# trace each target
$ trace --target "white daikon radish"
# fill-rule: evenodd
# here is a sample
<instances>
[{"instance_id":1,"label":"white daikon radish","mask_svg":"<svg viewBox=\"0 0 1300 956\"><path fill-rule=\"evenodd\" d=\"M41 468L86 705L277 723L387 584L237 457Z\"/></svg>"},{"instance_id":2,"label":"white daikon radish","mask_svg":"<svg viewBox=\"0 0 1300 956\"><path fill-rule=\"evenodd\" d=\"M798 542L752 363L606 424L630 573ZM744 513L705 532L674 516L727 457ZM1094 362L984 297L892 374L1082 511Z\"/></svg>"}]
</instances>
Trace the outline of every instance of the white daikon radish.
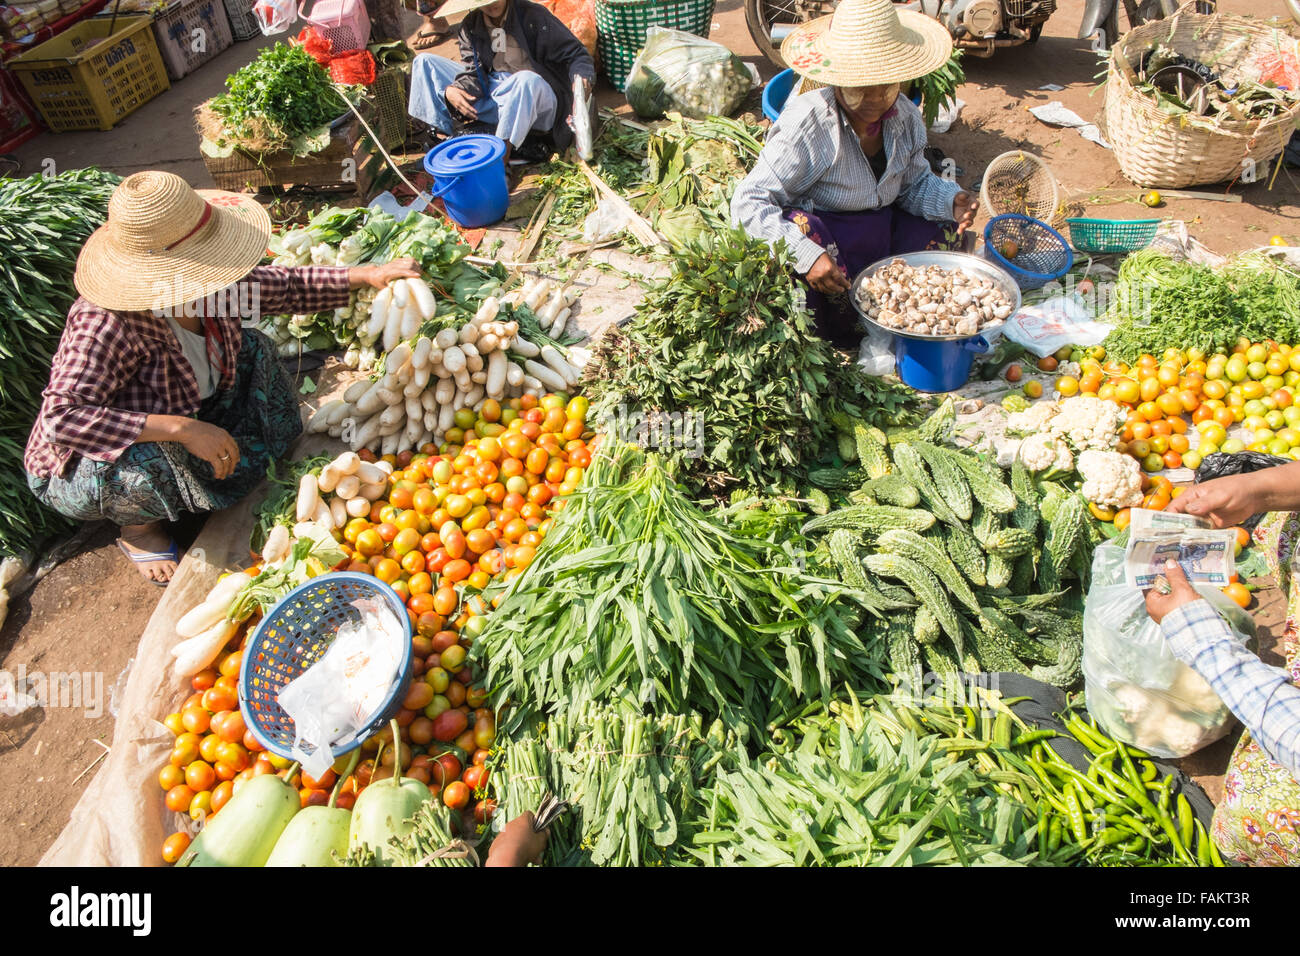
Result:
<instances>
[{"instance_id":1,"label":"white daikon radish","mask_svg":"<svg viewBox=\"0 0 1300 956\"><path fill-rule=\"evenodd\" d=\"M402 342L390 353L386 361L386 368L389 374L399 375L404 366L411 360L413 353L412 347L407 342Z\"/></svg>"},{"instance_id":2,"label":"white daikon radish","mask_svg":"<svg viewBox=\"0 0 1300 956\"><path fill-rule=\"evenodd\" d=\"M296 506L296 518L300 521L309 521L313 519L317 505L320 501L318 490L317 478L315 474L308 473L301 477Z\"/></svg>"},{"instance_id":3,"label":"white daikon radish","mask_svg":"<svg viewBox=\"0 0 1300 956\"><path fill-rule=\"evenodd\" d=\"M488 374L486 367L483 369L470 374L471 382L477 385L486 385Z\"/></svg>"},{"instance_id":4,"label":"white daikon radish","mask_svg":"<svg viewBox=\"0 0 1300 956\"><path fill-rule=\"evenodd\" d=\"M377 339L383 332L387 324L388 314L392 301L392 288L387 286L378 292L370 307L371 309L370 319L366 327L367 334L373 339Z\"/></svg>"},{"instance_id":5,"label":"white daikon radish","mask_svg":"<svg viewBox=\"0 0 1300 956\"><path fill-rule=\"evenodd\" d=\"M497 350L499 345L500 339L498 335L494 333L489 332L481 335L475 343L481 355L487 355Z\"/></svg>"},{"instance_id":6,"label":"white daikon radish","mask_svg":"<svg viewBox=\"0 0 1300 956\"><path fill-rule=\"evenodd\" d=\"M526 374L523 368L515 362L507 360L505 370L506 381L509 386L518 386L522 384ZM500 353L504 356L504 352Z\"/></svg>"},{"instance_id":7,"label":"white daikon radish","mask_svg":"<svg viewBox=\"0 0 1300 956\"><path fill-rule=\"evenodd\" d=\"M452 407L455 412L466 406L465 405L465 397L470 388L458 389L452 403Z\"/></svg>"},{"instance_id":8,"label":"white daikon radish","mask_svg":"<svg viewBox=\"0 0 1300 956\"><path fill-rule=\"evenodd\" d=\"M548 333L553 337L558 338L562 335L567 322L571 314L571 308L565 307L556 317Z\"/></svg>"},{"instance_id":9,"label":"white daikon radish","mask_svg":"<svg viewBox=\"0 0 1300 956\"><path fill-rule=\"evenodd\" d=\"M351 445L353 451L358 451L362 448L367 447L379 437L380 415L376 413L359 426L354 433Z\"/></svg>"},{"instance_id":10,"label":"white daikon radish","mask_svg":"<svg viewBox=\"0 0 1300 956\"><path fill-rule=\"evenodd\" d=\"M482 370L484 366L484 360L482 356L472 344L467 343L463 343L461 347L466 359L466 370L472 373Z\"/></svg>"},{"instance_id":11,"label":"white daikon radish","mask_svg":"<svg viewBox=\"0 0 1300 956\"><path fill-rule=\"evenodd\" d=\"M531 360L526 360L525 369L529 375L548 388L554 391L565 391L568 387L568 383L561 374L548 366Z\"/></svg>"},{"instance_id":12,"label":"white daikon radish","mask_svg":"<svg viewBox=\"0 0 1300 956\"><path fill-rule=\"evenodd\" d=\"M433 343L431 339L426 336L421 336L417 339L411 355L411 363L414 369L428 368L430 365L430 358L433 347Z\"/></svg>"},{"instance_id":13,"label":"white daikon radish","mask_svg":"<svg viewBox=\"0 0 1300 956\"><path fill-rule=\"evenodd\" d=\"M434 430L443 434L455 425L454 415L455 409L450 401L445 404L442 404L439 410L438 428Z\"/></svg>"},{"instance_id":14,"label":"white daikon radish","mask_svg":"<svg viewBox=\"0 0 1300 956\"><path fill-rule=\"evenodd\" d=\"M485 383L485 391L488 397L499 399L503 396L507 375L507 365L509 364L504 352L500 351L494 351L488 355L487 370L487 377Z\"/></svg>"},{"instance_id":15,"label":"white daikon radish","mask_svg":"<svg viewBox=\"0 0 1300 956\"><path fill-rule=\"evenodd\" d=\"M468 407L473 408L485 398L485 389L480 385L467 392L464 398L464 407Z\"/></svg>"},{"instance_id":16,"label":"white daikon radish","mask_svg":"<svg viewBox=\"0 0 1300 956\"><path fill-rule=\"evenodd\" d=\"M335 492L336 496L345 500L356 497L359 493L362 482L360 478L356 474L345 476L340 479L336 487Z\"/></svg>"},{"instance_id":17,"label":"white daikon radish","mask_svg":"<svg viewBox=\"0 0 1300 956\"><path fill-rule=\"evenodd\" d=\"M567 303L562 289L556 289L548 299L546 303L537 314L544 328L551 323L559 312Z\"/></svg>"},{"instance_id":18,"label":"white daikon radish","mask_svg":"<svg viewBox=\"0 0 1300 956\"><path fill-rule=\"evenodd\" d=\"M530 358L534 358L540 354L540 348L527 340L516 334L513 339L511 346L512 350L520 355Z\"/></svg>"},{"instance_id":19,"label":"white daikon radish","mask_svg":"<svg viewBox=\"0 0 1300 956\"><path fill-rule=\"evenodd\" d=\"M348 500L345 505L347 513L350 517L363 517L369 514L371 507L371 503L369 499L361 496L357 496Z\"/></svg>"},{"instance_id":20,"label":"white daikon radish","mask_svg":"<svg viewBox=\"0 0 1300 956\"><path fill-rule=\"evenodd\" d=\"M415 369L411 384L407 386L407 390L414 386L417 395L423 392L427 386L432 370L428 365Z\"/></svg>"},{"instance_id":21,"label":"white daikon radish","mask_svg":"<svg viewBox=\"0 0 1300 956\"><path fill-rule=\"evenodd\" d=\"M333 426L341 423L353 408L349 402L344 401L328 416L327 421L328 426Z\"/></svg>"},{"instance_id":22,"label":"white daikon radish","mask_svg":"<svg viewBox=\"0 0 1300 956\"><path fill-rule=\"evenodd\" d=\"M333 513L330 507L323 501L319 501L315 512L313 516L313 522L328 530L334 530L334 526Z\"/></svg>"},{"instance_id":23,"label":"white daikon radish","mask_svg":"<svg viewBox=\"0 0 1300 956\"><path fill-rule=\"evenodd\" d=\"M413 379L411 382L404 386L402 393L403 397L408 401L413 398L418 398L424 389L422 384Z\"/></svg>"},{"instance_id":24,"label":"white daikon radish","mask_svg":"<svg viewBox=\"0 0 1300 956\"><path fill-rule=\"evenodd\" d=\"M400 430L399 430L383 437L381 444L381 454L386 455L395 454L399 449L402 439Z\"/></svg>"},{"instance_id":25,"label":"white daikon radish","mask_svg":"<svg viewBox=\"0 0 1300 956\"><path fill-rule=\"evenodd\" d=\"M425 390L419 397L424 411L432 410L436 410L438 402L434 390Z\"/></svg>"},{"instance_id":26,"label":"white daikon radish","mask_svg":"<svg viewBox=\"0 0 1300 956\"><path fill-rule=\"evenodd\" d=\"M430 410L426 410L423 415L422 420L426 430L432 431L436 430L438 421L438 410L435 408Z\"/></svg>"},{"instance_id":27,"label":"white daikon radish","mask_svg":"<svg viewBox=\"0 0 1300 956\"><path fill-rule=\"evenodd\" d=\"M395 403L384 410L380 416L380 421L381 431L396 425L400 424L405 414L405 407L404 403Z\"/></svg>"},{"instance_id":28,"label":"white daikon radish","mask_svg":"<svg viewBox=\"0 0 1300 956\"><path fill-rule=\"evenodd\" d=\"M261 553L263 564L275 564L288 555L290 548L290 539L289 530L286 526L277 524L271 530L268 534Z\"/></svg>"},{"instance_id":29,"label":"white daikon radish","mask_svg":"<svg viewBox=\"0 0 1300 956\"><path fill-rule=\"evenodd\" d=\"M455 376L459 372L465 369L466 361L466 357L464 352L458 347L452 346L444 350L443 361L445 368Z\"/></svg>"},{"instance_id":30,"label":"white daikon radish","mask_svg":"<svg viewBox=\"0 0 1300 956\"><path fill-rule=\"evenodd\" d=\"M400 450L405 449L418 448L418 439L424 430L423 416L419 418L409 420L400 436L402 442Z\"/></svg>"},{"instance_id":31,"label":"white daikon radish","mask_svg":"<svg viewBox=\"0 0 1300 956\"><path fill-rule=\"evenodd\" d=\"M433 442L433 433L427 426L418 439L416 445L417 448L421 448Z\"/></svg>"},{"instance_id":32,"label":"white daikon radish","mask_svg":"<svg viewBox=\"0 0 1300 956\"><path fill-rule=\"evenodd\" d=\"M349 403L354 403L371 387L371 383L367 380L363 379L350 386L345 391L343 395L343 400Z\"/></svg>"},{"instance_id":33,"label":"white daikon radish","mask_svg":"<svg viewBox=\"0 0 1300 956\"><path fill-rule=\"evenodd\" d=\"M384 352L391 352L402 339L401 333L404 320L405 310L395 306L389 310L389 318L384 328L382 340Z\"/></svg>"},{"instance_id":34,"label":"white daikon radish","mask_svg":"<svg viewBox=\"0 0 1300 956\"><path fill-rule=\"evenodd\" d=\"M192 676L210 665L238 630L239 622L229 621L224 618L208 629L174 646L171 652L175 658L175 669L180 676Z\"/></svg>"},{"instance_id":35,"label":"white daikon radish","mask_svg":"<svg viewBox=\"0 0 1300 956\"><path fill-rule=\"evenodd\" d=\"M412 297L416 303L422 320L426 320L434 317L436 313L436 300L432 291L422 279L410 278L406 281Z\"/></svg>"},{"instance_id":36,"label":"white daikon radish","mask_svg":"<svg viewBox=\"0 0 1300 956\"><path fill-rule=\"evenodd\" d=\"M380 379L380 391L396 392L401 390L401 379L395 366L389 365L384 376Z\"/></svg>"},{"instance_id":37,"label":"white daikon radish","mask_svg":"<svg viewBox=\"0 0 1300 956\"><path fill-rule=\"evenodd\" d=\"M404 311L400 334L403 339L409 338L415 335L419 330L422 320L418 307L414 300L410 300Z\"/></svg>"},{"instance_id":38,"label":"white daikon radish","mask_svg":"<svg viewBox=\"0 0 1300 956\"><path fill-rule=\"evenodd\" d=\"M394 466L392 462L387 461L380 459L374 463L377 468L382 471L385 477L384 480L386 480L388 476L391 476L394 470Z\"/></svg>"},{"instance_id":39,"label":"white daikon radish","mask_svg":"<svg viewBox=\"0 0 1300 956\"><path fill-rule=\"evenodd\" d=\"M330 507L333 517L335 528L343 528L347 523L349 516L346 510L346 502L342 499L338 497L333 497L330 502Z\"/></svg>"},{"instance_id":40,"label":"white daikon radish","mask_svg":"<svg viewBox=\"0 0 1300 956\"><path fill-rule=\"evenodd\" d=\"M318 491L323 494L329 493L335 490L341 476L332 462L322 467L320 474L317 481Z\"/></svg>"},{"instance_id":41,"label":"white daikon radish","mask_svg":"<svg viewBox=\"0 0 1300 956\"><path fill-rule=\"evenodd\" d=\"M467 391L471 388L473 384L468 371L464 369L455 374L454 380L458 391L462 392Z\"/></svg>"},{"instance_id":42,"label":"white daikon radish","mask_svg":"<svg viewBox=\"0 0 1300 956\"><path fill-rule=\"evenodd\" d=\"M177 622L176 631L179 636L187 638L195 636L209 629L225 617L234 598L242 588L252 580L252 576L243 572L235 572L225 576L218 581L201 603L182 616Z\"/></svg>"},{"instance_id":43,"label":"white daikon radish","mask_svg":"<svg viewBox=\"0 0 1300 956\"><path fill-rule=\"evenodd\" d=\"M456 345L458 341L458 335L456 329L446 328L439 331L434 338L434 343L436 347L444 351Z\"/></svg>"},{"instance_id":44,"label":"white daikon radish","mask_svg":"<svg viewBox=\"0 0 1300 956\"><path fill-rule=\"evenodd\" d=\"M522 304L535 312L548 293L550 285L550 281L543 278L525 295Z\"/></svg>"},{"instance_id":45,"label":"white daikon radish","mask_svg":"<svg viewBox=\"0 0 1300 956\"><path fill-rule=\"evenodd\" d=\"M347 403L341 400L333 400L322 405L311 415L306 424L305 429L308 433L322 433L327 430L329 416L341 407L346 408Z\"/></svg>"},{"instance_id":46,"label":"white daikon radish","mask_svg":"<svg viewBox=\"0 0 1300 956\"><path fill-rule=\"evenodd\" d=\"M521 384L526 392L540 394L545 390L541 381L531 375L525 375Z\"/></svg>"},{"instance_id":47,"label":"white daikon radish","mask_svg":"<svg viewBox=\"0 0 1300 956\"><path fill-rule=\"evenodd\" d=\"M367 500L374 501L384 497L387 492L388 486L386 482L372 484L363 484L361 487L361 497Z\"/></svg>"},{"instance_id":48,"label":"white daikon radish","mask_svg":"<svg viewBox=\"0 0 1300 956\"><path fill-rule=\"evenodd\" d=\"M362 461L355 473L360 480L362 484L368 484L381 483L386 481L390 471L385 469L386 462L370 462Z\"/></svg>"},{"instance_id":49,"label":"white daikon radish","mask_svg":"<svg viewBox=\"0 0 1300 956\"><path fill-rule=\"evenodd\" d=\"M354 452L349 451L341 454L332 462L339 474L343 476L356 474L362 462L359 456Z\"/></svg>"},{"instance_id":50,"label":"white daikon radish","mask_svg":"<svg viewBox=\"0 0 1300 956\"><path fill-rule=\"evenodd\" d=\"M377 394L383 403L383 406L390 406L402 402L404 398L399 390L392 390L382 387L377 390Z\"/></svg>"},{"instance_id":51,"label":"white daikon radish","mask_svg":"<svg viewBox=\"0 0 1300 956\"><path fill-rule=\"evenodd\" d=\"M340 422L339 424L330 426L327 432L330 438L340 438L343 432L344 422ZM349 419L345 419L346 422Z\"/></svg>"},{"instance_id":52,"label":"white daikon radish","mask_svg":"<svg viewBox=\"0 0 1300 956\"><path fill-rule=\"evenodd\" d=\"M355 410L359 415L368 417L377 413L387 404L379 395L380 389L379 383L374 383L355 403Z\"/></svg>"},{"instance_id":53,"label":"white daikon radish","mask_svg":"<svg viewBox=\"0 0 1300 956\"><path fill-rule=\"evenodd\" d=\"M560 375L570 387L576 385L581 381L581 370L569 363L557 349L547 344L541 350L541 357L543 361Z\"/></svg>"},{"instance_id":54,"label":"white daikon radish","mask_svg":"<svg viewBox=\"0 0 1300 956\"><path fill-rule=\"evenodd\" d=\"M406 398L405 407L405 414L408 419L418 419L422 418L423 412L423 407L418 396L414 396Z\"/></svg>"},{"instance_id":55,"label":"white daikon radish","mask_svg":"<svg viewBox=\"0 0 1300 956\"><path fill-rule=\"evenodd\" d=\"M450 402L454 396L455 392L455 385L452 378L439 378L434 392L437 403L441 405Z\"/></svg>"},{"instance_id":56,"label":"white daikon radish","mask_svg":"<svg viewBox=\"0 0 1300 956\"><path fill-rule=\"evenodd\" d=\"M480 331L472 321L461 327L458 334L458 342L463 344L476 342Z\"/></svg>"},{"instance_id":57,"label":"white daikon radish","mask_svg":"<svg viewBox=\"0 0 1300 956\"><path fill-rule=\"evenodd\" d=\"M400 279L390 282L387 288L391 289L393 305L399 309L405 309L410 296L410 290L405 280Z\"/></svg>"}]
</instances>

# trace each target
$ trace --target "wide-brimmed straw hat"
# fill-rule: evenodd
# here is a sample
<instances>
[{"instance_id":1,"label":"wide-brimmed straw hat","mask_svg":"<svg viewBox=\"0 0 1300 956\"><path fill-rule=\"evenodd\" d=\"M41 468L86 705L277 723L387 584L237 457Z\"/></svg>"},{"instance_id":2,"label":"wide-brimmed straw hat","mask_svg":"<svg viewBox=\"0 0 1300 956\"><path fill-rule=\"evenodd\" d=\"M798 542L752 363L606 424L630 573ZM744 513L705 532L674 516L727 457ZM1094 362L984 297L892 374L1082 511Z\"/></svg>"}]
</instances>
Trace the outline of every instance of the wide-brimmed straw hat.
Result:
<instances>
[{"instance_id":1,"label":"wide-brimmed straw hat","mask_svg":"<svg viewBox=\"0 0 1300 956\"><path fill-rule=\"evenodd\" d=\"M113 311L141 311L169 309L212 294L243 278L266 255L271 226L268 213L250 196L214 190L195 190L176 174L156 171L135 172L120 183L110 199L106 224L93 233L80 252L73 281L78 292L93 304Z\"/></svg>"},{"instance_id":2,"label":"wide-brimmed straw hat","mask_svg":"<svg viewBox=\"0 0 1300 956\"><path fill-rule=\"evenodd\" d=\"M449 0L436 9L435 15L444 18L467 12L487 6L496 0Z\"/></svg>"},{"instance_id":3,"label":"wide-brimmed straw hat","mask_svg":"<svg viewBox=\"0 0 1300 956\"><path fill-rule=\"evenodd\" d=\"M826 85L856 87L899 83L924 76L940 68L950 57L953 44L948 29L934 19L913 11L899 11L890 0L842 0L834 13L799 26L782 43L781 54L788 65L798 74Z\"/></svg>"}]
</instances>

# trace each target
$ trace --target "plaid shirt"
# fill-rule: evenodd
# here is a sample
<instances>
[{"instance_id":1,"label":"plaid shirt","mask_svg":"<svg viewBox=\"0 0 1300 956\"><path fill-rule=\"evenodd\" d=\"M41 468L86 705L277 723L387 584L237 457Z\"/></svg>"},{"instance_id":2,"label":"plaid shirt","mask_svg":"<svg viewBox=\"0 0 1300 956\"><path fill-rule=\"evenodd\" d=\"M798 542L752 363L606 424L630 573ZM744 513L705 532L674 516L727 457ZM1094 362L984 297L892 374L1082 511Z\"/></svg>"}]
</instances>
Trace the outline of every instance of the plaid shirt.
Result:
<instances>
[{"instance_id":1,"label":"plaid shirt","mask_svg":"<svg viewBox=\"0 0 1300 956\"><path fill-rule=\"evenodd\" d=\"M1224 703L1242 722L1255 740L1273 760L1300 779L1300 688L1290 683L1286 671L1268 665L1236 641L1226 623L1206 600L1197 600L1181 606L1162 618L1162 631L1175 655L1204 678Z\"/></svg>"},{"instance_id":2,"label":"plaid shirt","mask_svg":"<svg viewBox=\"0 0 1300 956\"><path fill-rule=\"evenodd\" d=\"M71 308L61 340L52 362L50 383L43 394L43 402L26 447L23 467L34 477L62 476L74 457L80 454L97 461L112 462L137 441L149 414L192 415L200 408L199 388L191 365L165 318L147 312L111 312L78 297ZM228 302L251 304L259 314L312 313L345 306L349 298L348 268L319 266L296 268L258 266L246 278L219 294ZM219 391L231 387L242 336L240 314L203 319L211 359L220 371Z\"/></svg>"},{"instance_id":3,"label":"plaid shirt","mask_svg":"<svg viewBox=\"0 0 1300 956\"><path fill-rule=\"evenodd\" d=\"M784 237L795 256L795 269L805 274L826 250L803 234L796 224L783 220L783 210L793 208L844 213L883 208L896 202L905 212L933 221L953 220L953 200L961 185L934 175L923 153L928 137L919 109L904 95L895 100L896 114L883 121L883 140L888 162L884 175L877 180L852 127L834 98L834 89L827 87L791 97L768 136L754 168L737 187L730 205L733 224L743 226L749 234L773 242Z\"/></svg>"}]
</instances>

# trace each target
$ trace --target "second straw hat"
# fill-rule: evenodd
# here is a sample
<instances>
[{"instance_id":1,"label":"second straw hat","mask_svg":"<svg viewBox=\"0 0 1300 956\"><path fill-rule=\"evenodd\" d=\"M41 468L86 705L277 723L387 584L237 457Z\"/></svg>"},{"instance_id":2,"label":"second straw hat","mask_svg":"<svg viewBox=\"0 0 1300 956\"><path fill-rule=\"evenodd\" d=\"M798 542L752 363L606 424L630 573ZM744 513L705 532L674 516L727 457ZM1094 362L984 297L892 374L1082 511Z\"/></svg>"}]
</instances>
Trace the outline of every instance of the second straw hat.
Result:
<instances>
[{"instance_id":1,"label":"second straw hat","mask_svg":"<svg viewBox=\"0 0 1300 956\"><path fill-rule=\"evenodd\" d=\"M782 43L781 52L786 63L798 74L826 85L856 87L898 83L928 75L941 67L951 56L953 44L947 28L935 20L921 13L897 9L891 0L842 0L834 13L799 26Z\"/></svg>"}]
</instances>

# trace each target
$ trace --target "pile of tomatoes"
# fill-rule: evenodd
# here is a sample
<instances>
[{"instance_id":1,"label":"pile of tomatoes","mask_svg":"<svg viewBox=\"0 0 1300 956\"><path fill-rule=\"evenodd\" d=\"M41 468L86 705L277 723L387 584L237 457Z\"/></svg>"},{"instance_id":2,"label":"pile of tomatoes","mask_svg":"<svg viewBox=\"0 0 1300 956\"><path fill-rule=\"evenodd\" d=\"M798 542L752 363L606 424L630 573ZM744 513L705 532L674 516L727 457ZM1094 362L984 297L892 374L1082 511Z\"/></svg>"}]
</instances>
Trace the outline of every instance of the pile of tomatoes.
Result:
<instances>
[{"instance_id":1,"label":"pile of tomatoes","mask_svg":"<svg viewBox=\"0 0 1300 956\"><path fill-rule=\"evenodd\" d=\"M343 780L335 805L348 809L368 783L391 776L399 760L403 775L422 780L452 810L472 812L475 823L486 824L496 807L486 795L488 755L496 736L495 716L467 663L469 645L482 629L492 603L481 593L492 583L512 580L529 565L567 494L576 489L592 459L594 434L586 426L586 398L549 395L483 403L478 412L461 409L444 445L385 457L393 467L386 498L374 502L368 516L353 519L337 534L347 559L335 569L371 574L388 584L405 603L412 626L413 674L398 711L399 741L388 727L362 745L362 759ZM193 694L163 722L176 736L169 762L158 774L167 808L200 821L219 810L247 778L287 768L291 762L265 751L245 725L239 709L237 684L245 638L257 626L254 618L229 644L215 666L192 677ZM346 755L319 780L298 772L291 780L304 806L326 803L353 755ZM163 859L174 863L190 843L189 833L179 830L164 842Z\"/></svg>"}]
</instances>

